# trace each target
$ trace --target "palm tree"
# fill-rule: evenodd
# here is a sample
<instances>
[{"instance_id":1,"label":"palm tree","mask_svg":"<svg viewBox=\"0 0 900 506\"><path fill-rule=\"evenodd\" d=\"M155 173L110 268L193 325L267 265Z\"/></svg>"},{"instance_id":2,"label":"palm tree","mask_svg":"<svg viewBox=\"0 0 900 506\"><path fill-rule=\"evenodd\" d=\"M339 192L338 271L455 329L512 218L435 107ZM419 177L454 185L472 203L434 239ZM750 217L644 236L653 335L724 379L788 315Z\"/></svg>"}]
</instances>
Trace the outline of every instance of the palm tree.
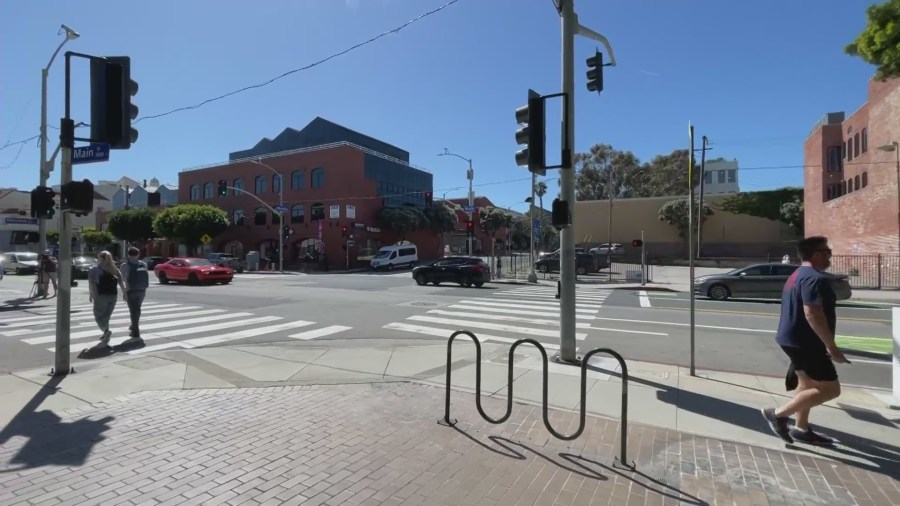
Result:
<instances>
[{"instance_id":1,"label":"palm tree","mask_svg":"<svg viewBox=\"0 0 900 506\"><path fill-rule=\"evenodd\" d=\"M543 203L542 198L546 193L549 190L545 181L541 181L535 184L535 193L538 197L541 211L543 214Z\"/></svg>"}]
</instances>

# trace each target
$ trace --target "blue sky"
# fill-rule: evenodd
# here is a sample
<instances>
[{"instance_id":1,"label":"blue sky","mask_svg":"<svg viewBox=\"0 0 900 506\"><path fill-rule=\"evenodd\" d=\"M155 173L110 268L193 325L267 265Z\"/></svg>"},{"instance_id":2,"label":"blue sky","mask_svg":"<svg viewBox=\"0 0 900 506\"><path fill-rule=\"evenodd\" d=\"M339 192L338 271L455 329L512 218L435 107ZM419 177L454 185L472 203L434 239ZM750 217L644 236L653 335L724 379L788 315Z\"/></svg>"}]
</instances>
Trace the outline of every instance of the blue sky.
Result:
<instances>
[{"instance_id":1,"label":"blue sky","mask_svg":"<svg viewBox=\"0 0 900 506\"><path fill-rule=\"evenodd\" d=\"M528 172L514 164L515 108L524 104L528 87L549 95L560 90L560 22L551 0L462 0L393 34L311 69L200 108L139 122L140 139L127 151L113 151L110 162L75 166L75 179L152 178L176 184L179 170L227 160L228 152L252 147L261 137L273 137L286 127L301 128L317 115L409 150L413 164L435 173L435 196L464 197L465 161L435 155L445 148L474 159L476 190L500 206L523 210L522 199L529 194ZM575 3L581 23L609 37L619 65L605 68L605 90L600 97L585 90L585 62L597 44L581 37L576 42L576 146L579 151L601 142L632 151L643 160L687 146L687 121L713 141L711 156L739 159L743 191L802 184L801 164L802 144L812 125L828 111L853 111L862 104L872 67L843 53L843 48L865 25L866 0L780 1L739 2L704 0L581 0ZM38 134L40 111L40 71L61 39L56 30L64 22L82 34L65 49L97 55L129 55L140 90L134 100L143 116L157 114L264 81L343 50L439 6L448 0L306 0L261 2L166 0L147 2L49 0L45 1L1 0L0 13L0 146ZM0 186L28 189L37 184L39 149L33 141L0 150ZM88 122L87 65L73 62L73 117ZM63 111L63 60L60 56L51 69L49 123L57 127ZM558 105L548 108L548 150L558 149ZM51 148L56 146L58 131L50 130ZM50 182L59 183L58 166Z\"/></svg>"}]
</instances>

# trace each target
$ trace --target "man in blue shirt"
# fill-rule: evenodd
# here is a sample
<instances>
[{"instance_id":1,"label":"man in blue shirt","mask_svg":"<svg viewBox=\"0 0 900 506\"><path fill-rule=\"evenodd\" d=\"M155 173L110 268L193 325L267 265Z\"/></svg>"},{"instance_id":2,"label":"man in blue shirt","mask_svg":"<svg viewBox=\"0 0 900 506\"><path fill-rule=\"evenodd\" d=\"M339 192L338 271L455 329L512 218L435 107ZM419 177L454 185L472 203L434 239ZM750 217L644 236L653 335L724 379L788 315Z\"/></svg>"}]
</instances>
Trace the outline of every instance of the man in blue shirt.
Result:
<instances>
[{"instance_id":1,"label":"man in blue shirt","mask_svg":"<svg viewBox=\"0 0 900 506\"><path fill-rule=\"evenodd\" d=\"M835 345L836 313L836 296L830 281L823 273L830 266L831 252L825 237L815 236L798 241L797 250L802 263L789 278L783 289L780 319L775 340L782 348L789 358L798 378L798 384L794 398L786 404L778 408L764 408L762 412L772 431L787 443L800 442L823 445L831 444L831 440L812 431L808 421L810 409L838 397L841 389L834 363L850 363ZM788 421L791 415L796 415L795 428L789 428Z\"/></svg>"}]
</instances>

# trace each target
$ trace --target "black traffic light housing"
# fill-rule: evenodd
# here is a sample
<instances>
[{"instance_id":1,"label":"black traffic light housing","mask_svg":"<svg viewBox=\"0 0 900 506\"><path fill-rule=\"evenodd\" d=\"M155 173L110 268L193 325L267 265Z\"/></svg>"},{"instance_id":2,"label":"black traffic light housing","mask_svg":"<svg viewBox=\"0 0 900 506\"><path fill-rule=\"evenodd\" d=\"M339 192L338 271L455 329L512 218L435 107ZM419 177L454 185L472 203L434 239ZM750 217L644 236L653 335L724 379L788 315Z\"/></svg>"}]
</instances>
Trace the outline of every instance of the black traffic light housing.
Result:
<instances>
[{"instance_id":1,"label":"black traffic light housing","mask_svg":"<svg viewBox=\"0 0 900 506\"><path fill-rule=\"evenodd\" d=\"M72 181L62 185L60 195L60 209L63 211L68 211L78 216L86 215L93 212L94 196L94 184L90 181L86 179L82 181Z\"/></svg>"},{"instance_id":2,"label":"black traffic light housing","mask_svg":"<svg viewBox=\"0 0 900 506\"><path fill-rule=\"evenodd\" d=\"M286 224L282 226L282 236L284 241L288 241L292 232L290 226Z\"/></svg>"},{"instance_id":3,"label":"black traffic light housing","mask_svg":"<svg viewBox=\"0 0 900 506\"><path fill-rule=\"evenodd\" d=\"M643 245L644 244L642 240L636 239L632 241L632 246L636 248L642 247Z\"/></svg>"},{"instance_id":4,"label":"black traffic light housing","mask_svg":"<svg viewBox=\"0 0 900 506\"><path fill-rule=\"evenodd\" d=\"M91 59L91 141L109 144L110 149L128 149L138 139L138 131L131 127L131 122L137 117L139 110L130 100L138 92L138 84L130 78L130 56Z\"/></svg>"},{"instance_id":5,"label":"black traffic light housing","mask_svg":"<svg viewBox=\"0 0 900 506\"><path fill-rule=\"evenodd\" d=\"M569 214L568 202L557 198L552 202L552 216L551 214L552 225L558 230L570 226L571 222Z\"/></svg>"},{"instance_id":6,"label":"black traffic light housing","mask_svg":"<svg viewBox=\"0 0 900 506\"><path fill-rule=\"evenodd\" d=\"M218 195L219 197L223 197L227 196L227 180L222 179L218 181Z\"/></svg>"},{"instance_id":7,"label":"black traffic light housing","mask_svg":"<svg viewBox=\"0 0 900 506\"><path fill-rule=\"evenodd\" d=\"M597 50L595 50L595 55L587 59L586 62L588 66L587 77L588 81L587 86L588 91L595 91L599 94L602 92L604 83L603 82L603 55Z\"/></svg>"},{"instance_id":8,"label":"black traffic light housing","mask_svg":"<svg viewBox=\"0 0 900 506\"><path fill-rule=\"evenodd\" d=\"M527 166L529 171L542 176L546 175L546 161L545 108L544 97L529 88L528 93L528 105L517 108L515 114L517 123L523 126L516 131L516 143L526 146L515 153L516 165Z\"/></svg>"},{"instance_id":9,"label":"black traffic light housing","mask_svg":"<svg viewBox=\"0 0 900 506\"><path fill-rule=\"evenodd\" d=\"M349 231L347 226L345 225L341 227L341 233L343 238L347 238L349 235Z\"/></svg>"},{"instance_id":10,"label":"black traffic light housing","mask_svg":"<svg viewBox=\"0 0 900 506\"><path fill-rule=\"evenodd\" d=\"M467 234L470 235L474 235L474 222L470 220L466 222Z\"/></svg>"},{"instance_id":11,"label":"black traffic light housing","mask_svg":"<svg viewBox=\"0 0 900 506\"><path fill-rule=\"evenodd\" d=\"M428 192L424 192L424 196L425 204L426 207L431 207L433 204L433 193L429 191Z\"/></svg>"},{"instance_id":12,"label":"black traffic light housing","mask_svg":"<svg viewBox=\"0 0 900 506\"><path fill-rule=\"evenodd\" d=\"M50 187L39 186L31 191L30 199L31 215L33 218L46 219L52 219L55 213L55 203L54 199L56 192Z\"/></svg>"}]
</instances>

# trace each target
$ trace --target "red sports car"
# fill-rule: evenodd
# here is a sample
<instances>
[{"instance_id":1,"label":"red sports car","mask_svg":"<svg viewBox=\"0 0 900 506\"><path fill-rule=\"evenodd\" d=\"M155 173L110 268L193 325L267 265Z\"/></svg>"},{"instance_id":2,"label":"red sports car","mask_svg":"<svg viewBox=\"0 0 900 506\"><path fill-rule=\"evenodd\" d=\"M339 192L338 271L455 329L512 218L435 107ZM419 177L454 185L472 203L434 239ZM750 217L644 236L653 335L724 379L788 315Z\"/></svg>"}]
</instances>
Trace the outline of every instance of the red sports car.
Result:
<instances>
[{"instance_id":1,"label":"red sports car","mask_svg":"<svg viewBox=\"0 0 900 506\"><path fill-rule=\"evenodd\" d=\"M186 282L193 284L208 283L229 283L233 280L234 272L232 268L227 266L219 266L203 258L183 258L173 258L167 262L158 265L153 269L161 284L166 284L171 281Z\"/></svg>"}]
</instances>

